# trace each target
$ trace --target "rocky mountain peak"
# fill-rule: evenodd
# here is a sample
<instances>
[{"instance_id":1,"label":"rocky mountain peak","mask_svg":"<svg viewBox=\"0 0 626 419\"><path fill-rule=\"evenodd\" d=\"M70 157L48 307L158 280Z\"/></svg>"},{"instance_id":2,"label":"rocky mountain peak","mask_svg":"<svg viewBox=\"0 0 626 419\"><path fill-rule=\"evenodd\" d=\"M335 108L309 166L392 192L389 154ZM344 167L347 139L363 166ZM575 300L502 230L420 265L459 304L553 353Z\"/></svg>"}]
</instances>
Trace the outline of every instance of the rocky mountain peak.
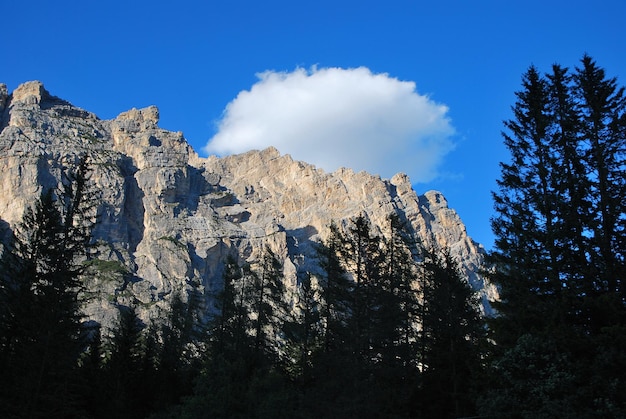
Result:
<instances>
[{"instance_id":1,"label":"rocky mountain peak","mask_svg":"<svg viewBox=\"0 0 626 419\"><path fill-rule=\"evenodd\" d=\"M120 113L115 120L118 124L123 125L126 123L130 123L129 125L134 128L135 133L136 132L147 129L152 129L157 126L159 119L159 109L155 106L151 106L141 109L134 108L128 111Z\"/></svg>"},{"instance_id":2,"label":"rocky mountain peak","mask_svg":"<svg viewBox=\"0 0 626 419\"><path fill-rule=\"evenodd\" d=\"M13 93L12 98L12 102L15 104L19 103L24 104L39 104L47 99L51 97L48 91L44 87L42 83L38 81L32 81L21 84Z\"/></svg>"},{"instance_id":3,"label":"rocky mountain peak","mask_svg":"<svg viewBox=\"0 0 626 419\"><path fill-rule=\"evenodd\" d=\"M28 107L34 105L41 107L47 106L60 105L71 106L70 104L52 95L48 92L40 81L30 81L19 85L7 99L12 107L19 106ZM6 102L5 107L10 105ZM0 98L2 97L2 93L0 92ZM3 89L0 86L0 91Z\"/></svg>"}]
</instances>

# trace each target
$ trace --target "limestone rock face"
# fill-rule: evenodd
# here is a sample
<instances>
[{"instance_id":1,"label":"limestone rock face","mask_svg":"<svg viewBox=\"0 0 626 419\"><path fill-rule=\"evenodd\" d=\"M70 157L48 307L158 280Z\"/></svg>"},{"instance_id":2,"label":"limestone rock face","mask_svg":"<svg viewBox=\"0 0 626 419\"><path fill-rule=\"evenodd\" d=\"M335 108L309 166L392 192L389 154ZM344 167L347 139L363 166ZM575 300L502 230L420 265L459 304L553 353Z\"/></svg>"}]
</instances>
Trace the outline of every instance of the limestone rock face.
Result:
<instances>
[{"instance_id":1,"label":"limestone rock face","mask_svg":"<svg viewBox=\"0 0 626 419\"><path fill-rule=\"evenodd\" d=\"M58 187L83 156L88 156L92 171L91 179L99 193L98 209L100 220L93 232L98 243L100 270L88 280L91 292L100 295L87 306L88 315L106 324L115 313L114 304L137 304L143 317L158 317L174 293L198 289L209 295L219 287L222 261L230 254L253 263L260 255L263 247L268 245L283 262L287 288L296 286L296 271L311 262L312 243L326 236L331 221L341 224L360 214L365 214L375 226L384 226L388 214L395 213L407 220L418 238L427 245L447 246L458 259L471 284L486 297L496 291L476 273L483 260L483 249L468 237L463 223L440 192L432 191L418 196L406 174L397 174L390 180L346 168L328 174L307 163L296 161L273 148L225 157L199 158L181 134L158 128L159 112L155 106L127 111L112 120L100 120L97 116L50 95L40 82L27 82L9 95L5 85L0 84L0 235L20 221L25 208L37 199L43 189Z\"/></svg>"}]
</instances>

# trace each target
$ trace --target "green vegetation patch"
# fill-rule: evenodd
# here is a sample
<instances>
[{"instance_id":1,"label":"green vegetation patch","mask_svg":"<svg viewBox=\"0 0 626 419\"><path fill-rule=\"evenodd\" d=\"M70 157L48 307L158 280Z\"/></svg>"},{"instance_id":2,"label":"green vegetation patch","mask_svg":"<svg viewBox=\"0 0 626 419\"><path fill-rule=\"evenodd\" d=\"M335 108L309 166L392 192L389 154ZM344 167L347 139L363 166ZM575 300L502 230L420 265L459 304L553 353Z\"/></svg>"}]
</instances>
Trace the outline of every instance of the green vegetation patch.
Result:
<instances>
[{"instance_id":1,"label":"green vegetation patch","mask_svg":"<svg viewBox=\"0 0 626 419\"><path fill-rule=\"evenodd\" d=\"M114 273L120 274L124 274L128 273L128 269L121 261L112 260L93 259L86 262L86 267L94 269L101 273L105 274Z\"/></svg>"}]
</instances>

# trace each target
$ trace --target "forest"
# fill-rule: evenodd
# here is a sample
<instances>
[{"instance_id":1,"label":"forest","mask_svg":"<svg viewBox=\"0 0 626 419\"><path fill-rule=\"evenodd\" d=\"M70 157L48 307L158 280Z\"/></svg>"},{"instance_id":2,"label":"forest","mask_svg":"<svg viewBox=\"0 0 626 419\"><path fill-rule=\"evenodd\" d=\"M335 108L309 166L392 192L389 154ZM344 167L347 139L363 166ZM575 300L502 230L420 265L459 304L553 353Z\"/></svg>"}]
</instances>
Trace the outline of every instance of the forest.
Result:
<instances>
[{"instance_id":1,"label":"forest","mask_svg":"<svg viewBox=\"0 0 626 419\"><path fill-rule=\"evenodd\" d=\"M398 216L389 216L386 225L372 225L364 214L339 224L329 221L329 237L316 246L314 268L298 273L296 290L286 290L282 265L268 246L257 260L245 262L233 254L222 261L221 290L210 297L198 292L175 296L167 317L145 324L132 305L119 305L116 325L105 331L84 316L83 306L91 296L84 292L83 278L107 266L93 255L91 231L97 222L95 194L89 180L89 160L85 157L58 189L45 191L15 228L2 253L0 277L0 416L10 418L302 418L561 418L626 417L626 207L626 101L624 89L586 54L573 71L556 64L545 74L532 66L524 73L510 119L504 122L503 138L511 159L501 164L501 175L493 195L495 215L491 221L496 240L481 273L498 287L500 298L492 303L496 313L489 317L482 314L478 299L448 249L423 247Z\"/></svg>"}]
</instances>

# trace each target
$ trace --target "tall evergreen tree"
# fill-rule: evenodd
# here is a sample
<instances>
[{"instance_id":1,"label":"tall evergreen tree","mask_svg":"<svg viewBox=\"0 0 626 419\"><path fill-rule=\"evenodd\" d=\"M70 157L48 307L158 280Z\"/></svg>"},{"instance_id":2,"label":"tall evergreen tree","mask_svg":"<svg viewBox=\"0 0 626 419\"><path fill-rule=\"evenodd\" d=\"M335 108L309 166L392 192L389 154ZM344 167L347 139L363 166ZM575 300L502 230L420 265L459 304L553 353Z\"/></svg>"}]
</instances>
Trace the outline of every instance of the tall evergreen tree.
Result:
<instances>
[{"instance_id":1,"label":"tall evergreen tree","mask_svg":"<svg viewBox=\"0 0 626 419\"><path fill-rule=\"evenodd\" d=\"M385 237L384 287L390 294L386 300L385 309L387 319L386 324L394 329L395 335L391 336L393 349L389 354L389 358L405 371L410 372L411 367L416 367L419 361L416 356L418 345L418 331L417 326L420 320L419 283L419 271L417 262L423 255L422 246L416 240L405 223L401 221L397 215L391 214L388 218L388 230Z\"/></svg>"},{"instance_id":2,"label":"tall evergreen tree","mask_svg":"<svg viewBox=\"0 0 626 419\"><path fill-rule=\"evenodd\" d=\"M240 266L234 257L229 256L224 263L222 278L222 287L215 299L215 304L208 323L206 341L207 347L204 355L202 370L195 384L193 395L185 400L182 407L182 417L214 417L218 418L235 417L246 417L251 414L252 408L248 399L250 383L254 374L254 342L250 333L252 326L250 315L250 310L252 295L252 274L248 265Z\"/></svg>"},{"instance_id":3,"label":"tall evergreen tree","mask_svg":"<svg viewBox=\"0 0 626 419\"><path fill-rule=\"evenodd\" d=\"M288 321L284 323L283 331L286 342L285 364L285 368L290 377L303 389L310 384L312 373L313 363L318 354L323 350L323 329L321 319L321 313L320 290L309 272L300 273L297 288L293 297L294 301Z\"/></svg>"},{"instance_id":4,"label":"tall evergreen tree","mask_svg":"<svg viewBox=\"0 0 626 419\"><path fill-rule=\"evenodd\" d=\"M279 364L280 356L284 350L282 345L284 336L282 332L287 310L283 280L282 265L272 251L266 247L257 264L240 266L233 258L227 258L223 276L223 289L217 300L216 312L209 326L209 348L202 373L197 382L193 396L186 400L182 409L182 417L275 417L281 408L288 411L289 389Z\"/></svg>"},{"instance_id":5,"label":"tall evergreen tree","mask_svg":"<svg viewBox=\"0 0 626 419\"><path fill-rule=\"evenodd\" d=\"M139 397L138 391L145 385L144 378L145 367L144 358L143 342L145 326L138 316L134 307L119 305L118 310L118 318L117 323L105 345L107 354L103 377L108 385L105 391L106 396L105 403L99 407L105 411L98 412L99 417L144 417L150 407Z\"/></svg>"},{"instance_id":6,"label":"tall evergreen tree","mask_svg":"<svg viewBox=\"0 0 626 419\"><path fill-rule=\"evenodd\" d=\"M60 191L46 190L34 206L26 210L23 220L16 228L13 242L3 256L1 292L2 329L0 347L2 409L6 409L6 415L16 417L45 417L77 414L81 408L77 395L78 376L77 371L80 356L87 342L82 320L80 295L81 287L82 262L86 256L94 215L84 207L90 203L84 199L87 193L87 164L83 162L76 171L67 173L67 183Z\"/></svg>"},{"instance_id":7,"label":"tall evergreen tree","mask_svg":"<svg viewBox=\"0 0 626 419\"><path fill-rule=\"evenodd\" d=\"M199 341L202 329L201 320L199 316L199 297L193 288L188 293L185 301L179 291L175 291L166 317L162 323L145 331L143 341L144 379L147 383L144 389L144 400L153 400L153 409L163 409L179 403L181 398L192 393L193 383L200 368L200 361L201 345Z\"/></svg>"},{"instance_id":8,"label":"tall evergreen tree","mask_svg":"<svg viewBox=\"0 0 626 419\"><path fill-rule=\"evenodd\" d=\"M493 320L492 327L497 328L500 334L500 345L514 345L517 338L525 331L547 327L546 320L553 318L554 306L542 304L541 300L560 291L556 250L554 245L556 237L555 212L556 195L552 173L555 161L547 136L550 126L548 87L546 81L533 66L523 77L523 90L517 93L518 99L513 110L515 119L504 122L510 133L503 133L505 144L511 153L511 163L501 163L501 179L497 181L500 189L494 196L496 216L493 221L497 252L492 255L493 261L499 267L493 279L500 285L500 302L493 303L501 315ZM505 319L507 324L500 327L499 322Z\"/></svg>"},{"instance_id":9,"label":"tall evergreen tree","mask_svg":"<svg viewBox=\"0 0 626 419\"><path fill-rule=\"evenodd\" d=\"M581 61L583 66L578 68L574 76L574 96L579 104L581 119L581 133L585 142L584 161L588 171L589 183L588 198L592 204L593 219L590 228L593 234L589 251L591 264L595 270L597 278L593 291L619 293L622 299L626 301L626 271L624 261L626 254L624 225L626 214L626 179L625 175L626 147L626 100L624 87L618 87L616 78L606 79L605 72L586 54Z\"/></svg>"},{"instance_id":10,"label":"tall evergreen tree","mask_svg":"<svg viewBox=\"0 0 626 419\"><path fill-rule=\"evenodd\" d=\"M251 346L249 332L251 326L249 316L251 272L248 267L240 267L234 257L229 256L225 262L222 277L222 288L216 297L214 312L209 323L209 350L210 356L231 359L248 353Z\"/></svg>"},{"instance_id":11,"label":"tall evergreen tree","mask_svg":"<svg viewBox=\"0 0 626 419\"><path fill-rule=\"evenodd\" d=\"M572 76L567 69L555 64L552 68L552 73L547 74L549 94L549 109L551 120L551 128L547 140L553 150L555 157L555 164L550 168L554 182L556 194L554 203L556 217L554 223L557 229L553 242L553 248L557 251L559 266L559 284L568 284L565 288L561 286L568 305L572 305L570 289L575 289L577 284L591 282L587 280L588 270L580 269L586 265L589 230L592 211L592 206L587 193L590 181L587 176L587 169L583 157L584 153L583 138L581 134L581 121L579 108L571 92Z\"/></svg>"},{"instance_id":12,"label":"tall evergreen tree","mask_svg":"<svg viewBox=\"0 0 626 419\"><path fill-rule=\"evenodd\" d=\"M267 361L272 362L278 358L279 352L278 344L280 340L281 331L288 310L287 306L283 272L281 263L269 247L265 247L264 251L252 277L253 282L251 290L253 294L251 303L252 329L254 340L254 351L257 361L262 363Z\"/></svg>"},{"instance_id":13,"label":"tall evergreen tree","mask_svg":"<svg viewBox=\"0 0 626 419\"><path fill-rule=\"evenodd\" d=\"M351 331L349 346L355 358L363 362L363 366L370 364L375 361L376 351L375 344L379 342L381 337L377 333L381 331L381 312L380 308L382 301L385 297L383 291L383 267L384 255L381 242L381 237L372 233L369 220L362 214L352 219L344 234L340 249L342 261L346 270L351 276L354 284L351 290L351 316L348 324Z\"/></svg>"},{"instance_id":14,"label":"tall evergreen tree","mask_svg":"<svg viewBox=\"0 0 626 419\"><path fill-rule=\"evenodd\" d=\"M440 253L432 250L426 253L424 264L425 268L424 312L422 322L424 354L422 360L422 412L425 417L449 418L471 416L477 412L474 402L475 394L475 377L482 367L482 349L484 348L485 326L480 313L478 296L461 273L457 263L447 249Z\"/></svg>"},{"instance_id":15,"label":"tall evergreen tree","mask_svg":"<svg viewBox=\"0 0 626 419\"><path fill-rule=\"evenodd\" d=\"M304 387L301 402L302 409L312 417L340 417L345 410L353 390L353 380L356 360L351 350L351 344L349 324L353 314L351 293L354 286L341 262L340 250L342 245L343 234L335 223L331 223L329 237L316 247L316 262L319 269L314 272L319 294L320 345L319 350L311 354L311 363L310 380L303 382ZM324 404L318 401L325 400Z\"/></svg>"},{"instance_id":16,"label":"tall evergreen tree","mask_svg":"<svg viewBox=\"0 0 626 419\"><path fill-rule=\"evenodd\" d=\"M336 389L333 410L320 414L347 416L367 415L371 417L407 414L409 396L407 392L414 382L417 363L414 359L414 337L416 293L412 286L415 271L408 243L398 220L390 219L389 238L374 232L369 220L362 214L349 221L342 231L335 225L331 225L331 235L323 250L322 258L324 269L322 285L324 299L323 316L330 345L320 364L333 367L327 371L334 377L322 382Z\"/></svg>"},{"instance_id":17,"label":"tall evergreen tree","mask_svg":"<svg viewBox=\"0 0 626 419\"><path fill-rule=\"evenodd\" d=\"M321 298L320 316L323 324L323 353L328 354L347 347L347 321L352 314L350 308L350 294L353 284L348 277L346 270L341 263L340 254L342 234L335 223L331 223L329 238L317 246L317 263L320 269L318 276Z\"/></svg>"}]
</instances>

